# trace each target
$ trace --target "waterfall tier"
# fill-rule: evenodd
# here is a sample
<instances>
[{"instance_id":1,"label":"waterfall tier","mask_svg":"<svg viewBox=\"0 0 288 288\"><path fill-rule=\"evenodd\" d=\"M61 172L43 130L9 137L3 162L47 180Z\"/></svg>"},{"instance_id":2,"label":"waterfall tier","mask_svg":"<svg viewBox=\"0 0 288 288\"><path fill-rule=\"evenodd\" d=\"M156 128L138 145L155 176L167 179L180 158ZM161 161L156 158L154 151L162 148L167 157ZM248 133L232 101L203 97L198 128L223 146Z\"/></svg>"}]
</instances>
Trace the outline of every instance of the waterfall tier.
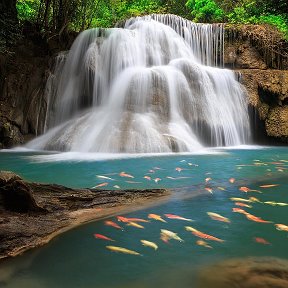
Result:
<instances>
[{"instance_id":1,"label":"waterfall tier","mask_svg":"<svg viewBox=\"0 0 288 288\"><path fill-rule=\"evenodd\" d=\"M126 152L130 153L151 152L193 151L204 146L229 146L243 144L249 142L250 129L245 95L233 72L228 70L214 67L223 63L223 48L224 30L222 25L196 24L175 15L153 15L129 19L123 28L101 29L93 29L82 32L77 38L68 54L59 56L54 73L47 82L47 114L45 128L45 134L28 143L29 148L67 151L104 152Z\"/></svg>"}]
</instances>

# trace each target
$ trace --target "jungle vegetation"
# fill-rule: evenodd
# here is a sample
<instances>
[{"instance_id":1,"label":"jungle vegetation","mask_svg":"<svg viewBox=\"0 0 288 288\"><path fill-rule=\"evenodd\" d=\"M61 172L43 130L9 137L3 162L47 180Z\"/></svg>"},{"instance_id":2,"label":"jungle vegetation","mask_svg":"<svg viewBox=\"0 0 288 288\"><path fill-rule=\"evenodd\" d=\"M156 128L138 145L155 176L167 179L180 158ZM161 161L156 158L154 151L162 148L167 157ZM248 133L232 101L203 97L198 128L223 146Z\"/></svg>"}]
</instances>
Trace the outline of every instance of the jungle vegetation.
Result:
<instances>
[{"instance_id":1,"label":"jungle vegetation","mask_svg":"<svg viewBox=\"0 0 288 288\"><path fill-rule=\"evenodd\" d=\"M0 4L0 37L2 40L0 46L8 45L21 34L21 29L25 24L30 23L39 33L46 34L59 34L69 31L81 31L93 27L113 27L117 22L133 16L138 16L153 13L173 13L197 22L206 22L210 23L221 22L244 24L269 24L278 28L283 34L284 38L288 39L288 7L287 0L197 0L85 0L3 0Z\"/></svg>"}]
</instances>

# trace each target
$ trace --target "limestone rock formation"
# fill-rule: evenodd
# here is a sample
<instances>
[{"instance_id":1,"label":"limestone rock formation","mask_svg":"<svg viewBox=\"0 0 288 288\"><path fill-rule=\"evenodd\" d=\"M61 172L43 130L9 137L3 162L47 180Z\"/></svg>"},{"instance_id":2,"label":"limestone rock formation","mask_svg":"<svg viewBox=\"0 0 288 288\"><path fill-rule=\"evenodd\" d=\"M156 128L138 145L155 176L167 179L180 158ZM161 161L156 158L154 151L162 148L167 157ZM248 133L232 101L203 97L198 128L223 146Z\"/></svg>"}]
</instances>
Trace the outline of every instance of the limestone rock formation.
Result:
<instances>
[{"instance_id":1,"label":"limestone rock formation","mask_svg":"<svg viewBox=\"0 0 288 288\"><path fill-rule=\"evenodd\" d=\"M262 125L264 130L257 133L266 134L274 143L281 142L288 143L288 47L288 43L283 40L274 29L268 26L246 25L248 26L229 26L226 29L225 56L224 54L225 66L239 72L239 78L242 84L246 87L248 100L251 107L254 130L255 135Z\"/></svg>"},{"instance_id":2,"label":"limestone rock formation","mask_svg":"<svg viewBox=\"0 0 288 288\"><path fill-rule=\"evenodd\" d=\"M1 55L0 58L0 141L0 147L7 148L24 143L26 137L30 135L38 135L45 113L46 107L44 96L45 85L46 83L49 58L45 51L39 52L40 47L31 41L25 41L18 46L15 52L9 55Z\"/></svg>"},{"instance_id":3,"label":"limestone rock formation","mask_svg":"<svg viewBox=\"0 0 288 288\"><path fill-rule=\"evenodd\" d=\"M50 72L53 68L56 54L63 50L69 49L78 33L72 33L62 36L61 40L58 36L50 36L46 39L30 24L27 22L23 28L23 38L19 40L16 46L12 47L10 52L4 53L0 53L0 148L8 148L25 143L32 138L42 133L43 131L47 102L45 98L45 86Z\"/></svg>"}]
</instances>

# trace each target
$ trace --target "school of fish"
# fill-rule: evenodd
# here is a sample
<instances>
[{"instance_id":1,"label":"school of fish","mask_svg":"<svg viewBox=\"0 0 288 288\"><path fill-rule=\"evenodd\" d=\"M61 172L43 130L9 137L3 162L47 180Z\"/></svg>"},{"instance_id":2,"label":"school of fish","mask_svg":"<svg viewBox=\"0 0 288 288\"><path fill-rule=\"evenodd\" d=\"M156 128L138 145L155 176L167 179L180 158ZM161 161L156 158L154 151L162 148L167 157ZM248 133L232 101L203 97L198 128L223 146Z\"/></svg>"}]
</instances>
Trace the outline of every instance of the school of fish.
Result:
<instances>
[{"instance_id":1,"label":"school of fish","mask_svg":"<svg viewBox=\"0 0 288 288\"><path fill-rule=\"evenodd\" d=\"M162 226L159 232L159 238L164 244L172 244L171 240L182 242L191 242L193 239L185 234L185 231L190 233L194 237L196 245L211 249L214 248L209 244L213 242L223 243L226 241L220 237L203 232L191 226L184 226L182 232L175 232L169 229L175 220L194 222L192 218L174 214L166 213L162 215L151 213L147 215L147 219L121 216L121 215L116 216L116 220L125 226L122 226L111 220L105 220L104 224L109 227L122 231L129 229L145 229L157 222L162 222ZM213 185L213 176L204 178L203 185L203 189L213 194L213 191L229 191L229 186L233 185L238 186L239 196L243 195L250 196L245 198L241 197L230 197L231 202L237 207L232 207L232 212L245 216L247 220L257 223L274 225L275 229L282 232L288 232L288 223L276 223L268 219L263 219L262 216L255 216L245 209L253 210L253 205L268 205L274 207L283 207L288 206L287 202L277 202L273 200L265 201L250 195L254 193L263 193L262 189L270 190L280 185L276 183L267 183L258 185L259 189L253 189L247 186L237 185L238 181L236 178L232 177L226 180L227 182L226 187ZM123 178L135 178L133 174L124 172L101 175L96 175L96 179L108 181L99 183L91 188L96 189L110 185L110 181L115 183L117 177L108 177L108 175L117 175ZM264 163L259 160L254 160L253 164L242 164L236 165L238 170L247 167L261 167L271 165L275 165L278 172L282 172L288 168L284 167L284 160L280 162L276 162ZM156 184L164 179L159 177L155 177L158 171L166 169L158 167L153 167L141 178L147 181L154 181ZM222 225L226 224L233 225L233 222L225 215L210 211L206 213L210 219L222 223ZM138 251L118 246L111 246L105 246L110 251L129 255L142 256ZM155 238L153 241L141 238L140 242L143 246L156 251L160 248L159 243L154 242ZM113 241L117 242L117 239L113 239L103 234L95 233L93 238L103 241ZM272 245L269 241L262 237L258 236L250 239L256 243L264 245ZM192 177L184 176L178 177L166 176L165 179L176 180L187 179ZM198 167L198 164L193 164L182 159L181 163L186 164L191 167ZM179 173L190 169L189 168L179 167L174 168ZM135 181L124 181L127 183L143 183ZM117 189L121 189L121 185L112 186ZM212 172L207 172L206 175L212 175ZM163 224L168 227L163 229ZM196 220L195 226L199 226ZM271 168L266 170L270 172ZM245 194L239 194L243 191ZM181 238L178 234L181 233Z\"/></svg>"}]
</instances>

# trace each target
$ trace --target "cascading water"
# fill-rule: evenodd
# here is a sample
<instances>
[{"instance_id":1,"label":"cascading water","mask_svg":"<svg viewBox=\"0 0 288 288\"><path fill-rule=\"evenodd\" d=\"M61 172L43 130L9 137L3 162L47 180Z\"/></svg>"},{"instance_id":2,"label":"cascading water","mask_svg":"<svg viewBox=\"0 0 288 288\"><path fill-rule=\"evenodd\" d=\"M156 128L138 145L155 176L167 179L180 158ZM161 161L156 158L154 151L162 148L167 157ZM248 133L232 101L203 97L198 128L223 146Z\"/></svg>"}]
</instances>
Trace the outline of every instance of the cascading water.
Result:
<instances>
[{"instance_id":1,"label":"cascading water","mask_svg":"<svg viewBox=\"0 0 288 288\"><path fill-rule=\"evenodd\" d=\"M249 140L250 131L247 107L243 90L232 71L213 67L223 63L223 25L196 24L174 15L152 15L129 19L122 28L86 30L77 37L63 65L63 57L56 68L54 78L47 85L48 110L44 134L28 144L29 148L67 151L104 152L127 152L131 153L150 152L193 151L204 146L228 146L244 144Z\"/></svg>"}]
</instances>

